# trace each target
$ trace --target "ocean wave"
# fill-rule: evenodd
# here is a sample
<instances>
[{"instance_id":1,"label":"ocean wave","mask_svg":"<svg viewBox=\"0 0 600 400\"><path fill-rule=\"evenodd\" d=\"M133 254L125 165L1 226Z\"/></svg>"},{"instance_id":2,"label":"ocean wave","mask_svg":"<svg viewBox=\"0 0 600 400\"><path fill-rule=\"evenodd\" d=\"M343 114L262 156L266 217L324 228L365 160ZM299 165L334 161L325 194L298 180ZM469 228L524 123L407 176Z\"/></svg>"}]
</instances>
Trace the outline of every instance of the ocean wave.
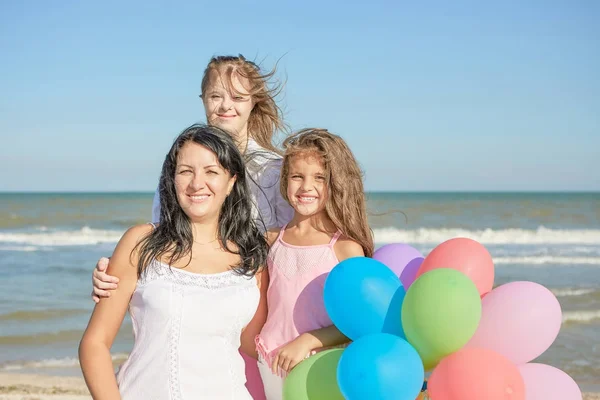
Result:
<instances>
[{"instance_id":1,"label":"ocean wave","mask_svg":"<svg viewBox=\"0 0 600 400\"><path fill-rule=\"evenodd\" d=\"M564 265L600 265L600 257L575 257L553 256L527 256L525 257L494 257L493 260L495 265L507 264L534 265L545 265L549 264Z\"/></svg>"},{"instance_id":2,"label":"ocean wave","mask_svg":"<svg viewBox=\"0 0 600 400\"><path fill-rule=\"evenodd\" d=\"M584 288L563 288L561 289L551 289L552 292L555 296L560 297L569 297L584 296L595 292L597 290L593 289L589 288L590 289Z\"/></svg>"},{"instance_id":3,"label":"ocean wave","mask_svg":"<svg viewBox=\"0 0 600 400\"><path fill-rule=\"evenodd\" d=\"M574 311L564 312L562 319L563 323L587 323L595 321L600 320L600 310L587 310L585 311Z\"/></svg>"},{"instance_id":4,"label":"ocean wave","mask_svg":"<svg viewBox=\"0 0 600 400\"><path fill-rule=\"evenodd\" d=\"M492 244L502 245L519 244L533 245L554 244L581 245L600 245L600 230L592 229L552 229L541 226L536 229L494 229L470 230L458 228L422 228L411 230L404 230L393 227L377 228L373 230L376 244L397 243L419 244L433 246L452 238L461 237L471 238L485 245ZM109 230L95 229L86 226L77 230L52 230L45 227L40 227L30 232L12 232L8 231L0 232L0 245L25 246L21 251L33 251L29 246L70 246L93 245L105 243L117 243L123 234L124 230Z\"/></svg>"},{"instance_id":5,"label":"ocean wave","mask_svg":"<svg viewBox=\"0 0 600 400\"><path fill-rule=\"evenodd\" d=\"M91 229L85 226L78 230L60 230L56 231L46 230L37 230L33 232L0 232L0 243L9 244L16 244L24 246L70 246L93 245L104 243L117 243L125 231Z\"/></svg>"},{"instance_id":6,"label":"ocean wave","mask_svg":"<svg viewBox=\"0 0 600 400\"><path fill-rule=\"evenodd\" d=\"M600 245L600 230L592 229L552 229L541 226L534 230L520 229L494 229L470 230L458 228L421 228L413 230L403 230L392 227L373 229L376 243L400 243L436 245L452 238L463 237L475 240L485 245L490 244L506 245L515 244L566 244L589 245Z\"/></svg>"},{"instance_id":7,"label":"ocean wave","mask_svg":"<svg viewBox=\"0 0 600 400\"><path fill-rule=\"evenodd\" d=\"M0 364L0 371L16 371L25 369L66 368L70 368L79 367L79 360L76 358L67 357L63 358L55 358L30 361L12 361L4 364ZM129 354L123 353L117 353L112 355L111 354L113 364L120 364L127 360Z\"/></svg>"},{"instance_id":8,"label":"ocean wave","mask_svg":"<svg viewBox=\"0 0 600 400\"><path fill-rule=\"evenodd\" d=\"M40 248L36 246L9 246L11 245L4 246L0 245L0 251L5 251L26 252L34 252L40 250Z\"/></svg>"}]
</instances>

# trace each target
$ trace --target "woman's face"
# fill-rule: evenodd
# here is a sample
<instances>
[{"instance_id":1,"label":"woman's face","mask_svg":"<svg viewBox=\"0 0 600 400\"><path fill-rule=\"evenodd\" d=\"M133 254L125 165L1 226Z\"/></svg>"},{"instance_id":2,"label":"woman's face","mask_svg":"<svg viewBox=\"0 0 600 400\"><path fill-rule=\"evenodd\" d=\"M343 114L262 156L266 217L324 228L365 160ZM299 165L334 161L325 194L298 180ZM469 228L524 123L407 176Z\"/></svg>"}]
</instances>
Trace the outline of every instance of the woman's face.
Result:
<instances>
[{"instance_id":1,"label":"woman's face","mask_svg":"<svg viewBox=\"0 0 600 400\"><path fill-rule=\"evenodd\" d=\"M221 77L217 70L211 70L209 77L209 83L205 91L202 95L202 98L206 113L207 120L210 125L216 126L232 134L234 138L240 141L245 141L248 136L248 121L254 105L252 98L248 93L249 82L246 78L240 77L233 72L230 87L225 76Z\"/></svg>"},{"instance_id":2,"label":"woman's face","mask_svg":"<svg viewBox=\"0 0 600 400\"><path fill-rule=\"evenodd\" d=\"M226 170L220 164L215 153L202 145L192 142L188 142L181 149L178 155L177 165L175 175L175 184L177 197L179 204L188 217L194 222L203 221L214 218L218 218L222 205L232 189L236 179Z\"/></svg>"}]
</instances>

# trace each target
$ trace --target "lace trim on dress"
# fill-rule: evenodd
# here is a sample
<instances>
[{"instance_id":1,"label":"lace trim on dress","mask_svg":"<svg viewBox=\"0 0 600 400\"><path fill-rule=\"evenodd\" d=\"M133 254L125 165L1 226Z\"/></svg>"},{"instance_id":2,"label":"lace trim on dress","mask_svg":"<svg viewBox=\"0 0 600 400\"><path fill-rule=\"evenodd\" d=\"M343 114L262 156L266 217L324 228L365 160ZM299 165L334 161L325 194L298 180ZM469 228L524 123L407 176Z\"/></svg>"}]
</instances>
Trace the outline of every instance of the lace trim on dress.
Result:
<instances>
[{"instance_id":1,"label":"lace trim on dress","mask_svg":"<svg viewBox=\"0 0 600 400\"><path fill-rule=\"evenodd\" d=\"M246 281L251 284L255 284L254 277L249 277L238 274L233 270L212 274L203 274L193 273L183 270L177 268L173 268L168 265L158 261L154 260L148 265L143 275L138 282L138 286L143 286L153 281L161 279L180 285L187 286L201 287L209 289L215 289L238 285L242 282Z\"/></svg>"}]
</instances>

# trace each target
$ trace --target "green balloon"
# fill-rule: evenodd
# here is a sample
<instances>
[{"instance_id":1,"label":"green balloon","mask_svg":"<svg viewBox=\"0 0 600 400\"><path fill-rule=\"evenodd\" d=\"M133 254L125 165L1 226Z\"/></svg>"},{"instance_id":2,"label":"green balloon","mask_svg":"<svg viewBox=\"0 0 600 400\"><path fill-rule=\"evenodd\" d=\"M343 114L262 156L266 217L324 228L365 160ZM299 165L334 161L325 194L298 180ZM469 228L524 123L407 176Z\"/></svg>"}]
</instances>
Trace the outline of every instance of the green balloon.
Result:
<instances>
[{"instance_id":1,"label":"green balloon","mask_svg":"<svg viewBox=\"0 0 600 400\"><path fill-rule=\"evenodd\" d=\"M469 341L476 331L481 317L482 307L479 291L471 279L461 272L453 269L441 268L424 273L412 284L406 294L403 304L401 317L403 328L409 343L417 350L424 364L425 370L429 370L436 366L441 359L459 350Z\"/></svg>"},{"instance_id":2,"label":"green balloon","mask_svg":"<svg viewBox=\"0 0 600 400\"><path fill-rule=\"evenodd\" d=\"M310 357L299 364L292 370L285 380L283 390L283 400L344 400L337 383L337 369L339 361L344 349L330 349L318 353Z\"/></svg>"}]
</instances>

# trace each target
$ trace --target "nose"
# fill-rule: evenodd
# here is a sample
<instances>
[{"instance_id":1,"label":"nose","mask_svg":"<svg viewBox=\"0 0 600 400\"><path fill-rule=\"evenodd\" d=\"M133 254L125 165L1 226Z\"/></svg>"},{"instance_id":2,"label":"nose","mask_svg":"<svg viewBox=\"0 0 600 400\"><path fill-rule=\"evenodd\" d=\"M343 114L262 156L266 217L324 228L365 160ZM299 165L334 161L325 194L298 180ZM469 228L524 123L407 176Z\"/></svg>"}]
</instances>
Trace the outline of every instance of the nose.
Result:
<instances>
[{"instance_id":1,"label":"nose","mask_svg":"<svg viewBox=\"0 0 600 400\"><path fill-rule=\"evenodd\" d=\"M314 185L312 181L312 178L306 177L308 178L303 179L301 186L302 191L308 192L309 191L314 187Z\"/></svg>"},{"instance_id":2,"label":"nose","mask_svg":"<svg viewBox=\"0 0 600 400\"><path fill-rule=\"evenodd\" d=\"M194 176L191 182L190 181L190 186L193 191L197 191L205 187L205 182L204 175L202 174L194 174Z\"/></svg>"},{"instance_id":3,"label":"nose","mask_svg":"<svg viewBox=\"0 0 600 400\"><path fill-rule=\"evenodd\" d=\"M224 96L222 101L220 104L220 111L223 112L227 111L230 109L231 109L233 102L230 96Z\"/></svg>"}]
</instances>

